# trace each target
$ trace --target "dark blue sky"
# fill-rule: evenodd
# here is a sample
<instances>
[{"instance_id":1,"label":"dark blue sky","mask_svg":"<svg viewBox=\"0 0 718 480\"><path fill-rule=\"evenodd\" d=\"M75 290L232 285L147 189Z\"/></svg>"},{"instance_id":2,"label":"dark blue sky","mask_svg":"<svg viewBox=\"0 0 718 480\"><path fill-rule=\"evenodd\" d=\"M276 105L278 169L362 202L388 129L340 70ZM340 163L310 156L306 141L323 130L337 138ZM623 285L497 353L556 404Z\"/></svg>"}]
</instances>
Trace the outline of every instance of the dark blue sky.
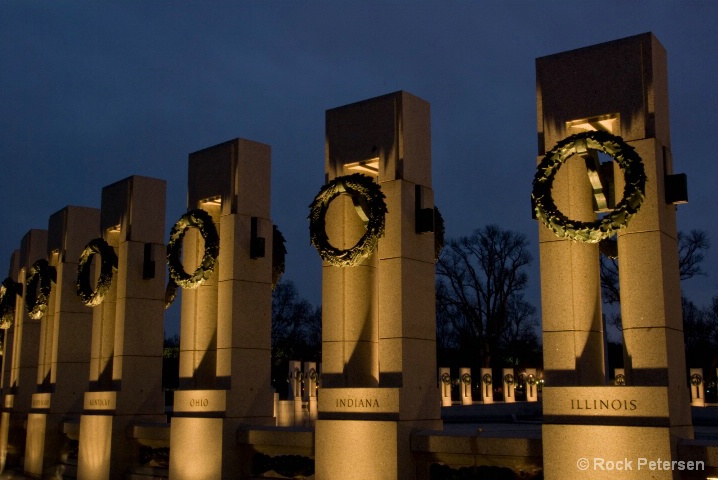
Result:
<instances>
[{"instance_id":1,"label":"dark blue sky","mask_svg":"<svg viewBox=\"0 0 718 480\"><path fill-rule=\"evenodd\" d=\"M673 156L676 172L688 173L690 203L678 208L680 229L707 229L715 245L704 265L710 276L685 282L686 295L703 306L718 292L718 165L715 140L718 125L718 2L639 1L565 2L514 1L368 2L263 1L241 2L47 2L6 0L0 3L0 272L5 277L11 252L29 228L47 228L48 216L68 204L99 207L101 187L135 173L168 180L168 227L185 209L188 153L240 136L272 145L272 218L288 239L287 278L296 282L303 297L320 304L320 259L308 242L307 208L323 182L324 110L401 89L431 102L435 201L445 217L448 237L468 234L475 228L492 223L527 234L534 255L529 300L539 307L537 225L530 217L529 194L537 155L534 58L652 30L668 51Z\"/></svg>"}]
</instances>

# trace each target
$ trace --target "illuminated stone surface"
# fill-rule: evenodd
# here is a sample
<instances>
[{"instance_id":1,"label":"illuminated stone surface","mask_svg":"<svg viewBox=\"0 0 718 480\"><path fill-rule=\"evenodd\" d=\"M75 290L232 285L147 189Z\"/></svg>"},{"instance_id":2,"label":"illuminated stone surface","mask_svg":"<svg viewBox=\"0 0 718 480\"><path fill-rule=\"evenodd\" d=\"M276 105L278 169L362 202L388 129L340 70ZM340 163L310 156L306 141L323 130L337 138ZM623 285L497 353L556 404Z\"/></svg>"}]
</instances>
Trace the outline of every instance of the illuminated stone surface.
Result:
<instances>
[{"instance_id":1,"label":"illuminated stone surface","mask_svg":"<svg viewBox=\"0 0 718 480\"><path fill-rule=\"evenodd\" d=\"M703 370L700 368L691 368L689 372L689 378L691 382L690 391L691 389L691 405L701 407L705 406L705 381L703 375ZM700 382L697 386L693 383L699 383L693 379L700 378Z\"/></svg>"},{"instance_id":2,"label":"illuminated stone surface","mask_svg":"<svg viewBox=\"0 0 718 480\"><path fill-rule=\"evenodd\" d=\"M180 390L175 393L175 403L182 402L183 415L180 422L171 421L170 476L174 478L201 479L237 478L238 472L248 470L237 451L236 432L240 424L273 425L273 395L270 387L271 369L271 307L272 223L270 219L270 146L242 139L236 139L193 153L189 157L188 210L201 208L211 215L219 235L219 254L211 277L197 289L183 290L180 343ZM185 271L191 272L197 267L204 253L204 243L193 228L184 236L183 259ZM195 450L197 432L211 443L201 446L201 456ZM224 397L224 407L211 400L220 396ZM200 405L187 406L192 400ZM262 241L264 248L255 249Z\"/></svg>"},{"instance_id":3,"label":"illuminated stone surface","mask_svg":"<svg viewBox=\"0 0 718 480\"><path fill-rule=\"evenodd\" d=\"M446 367L440 367L439 370L439 378L441 393L441 403L442 407L449 407L452 405L451 390L452 387L450 373L450 368ZM448 375L449 383L444 380Z\"/></svg>"},{"instance_id":4,"label":"illuminated stone surface","mask_svg":"<svg viewBox=\"0 0 718 480\"><path fill-rule=\"evenodd\" d=\"M121 478L137 459L137 450L127 439L127 427L134 422L164 422L164 398L161 385L164 314L165 266L164 258L165 210L165 181L146 177L132 176L103 188L100 218L100 233L107 243L114 248L118 258L118 266L105 302L91 309L93 314L91 343L90 386L84 397L84 412L80 421L80 448L78 457L77 478L87 480ZM145 268L145 262L152 262L151 267Z\"/></svg>"},{"instance_id":5,"label":"illuminated stone surface","mask_svg":"<svg viewBox=\"0 0 718 480\"><path fill-rule=\"evenodd\" d=\"M494 385L494 381L491 368L482 368L480 371L480 376L476 379L481 389L481 399L484 404L489 404L493 403L494 399L493 393ZM492 382L488 383L486 382L486 378L490 378ZM471 383L474 383L473 378ZM489 376L485 378L486 374Z\"/></svg>"},{"instance_id":6,"label":"illuminated stone surface","mask_svg":"<svg viewBox=\"0 0 718 480\"><path fill-rule=\"evenodd\" d=\"M515 397L516 377L513 368L504 368L502 371L502 376L503 392L504 402L508 403L512 403L516 401ZM507 376L510 376L512 382L507 382Z\"/></svg>"},{"instance_id":7,"label":"illuminated stone surface","mask_svg":"<svg viewBox=\"0 0 718 480\"><path fill-rule=\"evenodd\" d=\"M678 471L635 469L637 458L677 460L679 439L693 436L687 397L679 280L675 205L665 203L664 177L673 173L670 151L666 62L665 50L651 33L537 59L537 90L539 153L550 150L558 141L585 128L608 128L611 133L621 136L641 156L647 176L645 199L638 214L617 235L624 345L625 386L605 386L597 246L561 240L543 226L539 226L545 378L543 439L545 478L551 480L582 478L678 478ZM594 220L591 190L584 162L572 158L559 173L552 192L558 208L572 220ZM612 461L634 459L634 471L606 471L593 463L596 458ZM615 190L618 202L624 186L623 174L614 163ZM584 471L581 458L590 463Z\"/></svg>"},{"instance_id":8,"label":"illuminated stone surface","mask_svg":"<svg viewBox=\"0 0 718 480\"><path fill-rule=\"evenodd\" d=\"M5 408L0 422L0 444L3 468L7 466L17 466L25 448L26 442L25 422L31 410L32 396L36 391L40 338L41 320L33 320L28 316L25 305L26 296L17 296L14 325L6 332L6 339L12 339L5 351L9 353L3 356L3 367L10 377L4 375L3 391ZM19 253L11 264L11 277L16 264L17 281L25 285L29 268L38 260L47 258L47 230L32 229L23 237ZM33 440L37 444L37 434ZM12 349L8 350L11 344Z\"/></svg>"},{"instance_id":9,"label":"illuminated stone surface","mask_svg":"<svg viewBox=\"0 0 718 480\"><path fill-rule=\"evenodd\" d=\"M40 475L45 471L52 471L60 461L65 437L59 434L62 422L71 419L78 421L82 410L82 394L86 388L89 375L92 311L83 305L76 293L76 286L78 263L82 251L88 243L98 235L100 223L100 210L91 208L68 206L51 216L49 220L47 248L49 263L57 269L57 281L51 293L52 315L47 315L42 319L36 387L38 392L53 392L33 394L31 407L36 413L30 414L27 428L28 436L25 448L24 472L33 475Z\"/></svg>"},{"instance_id":10,"label":"illuminated stone surface","mask_svg":"<svg viewBox=\"0 0 718 480\"><path fill-rule=\"evenodd\" d=\"M416 428L440 428L440 395L436 383L434 277L434 235L430 232L419 235L416 228L416 207L432 208L429 104L405 92L398 92L326 111L327 143L325 169L329 182L337 177L359 172L375 177L386 197L386 230L373 254L356 267L336 267L323 264L322 299L323 312L322 389L319 395L319 419L316 425L316 479L321 480L341 478L413 479L417 473L409 445L409 436ZM343 195L331 203L326 216L326 232L333 247L345 249L352 247L366 230L351 201Z\"/></svg>"}]
</instances>

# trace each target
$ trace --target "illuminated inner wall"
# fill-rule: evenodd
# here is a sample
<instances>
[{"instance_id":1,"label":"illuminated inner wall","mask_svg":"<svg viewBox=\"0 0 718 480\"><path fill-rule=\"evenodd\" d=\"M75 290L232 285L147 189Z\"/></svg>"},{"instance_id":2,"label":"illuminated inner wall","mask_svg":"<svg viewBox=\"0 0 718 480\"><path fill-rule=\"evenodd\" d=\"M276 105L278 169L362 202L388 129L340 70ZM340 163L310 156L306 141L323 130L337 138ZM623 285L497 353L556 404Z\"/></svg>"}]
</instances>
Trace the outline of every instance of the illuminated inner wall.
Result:
<instances>
[{"instance_id":1,"label":"illuminated inner wall","mask_svg":"<svg viewBox=\"0 0 718 480\"><path fill-rule=\"evenodd\" d=\"M539 229L545 381L543 438L545 478L549 480L576 478L578 458L635 458L648 455L677 459L677 440L693 436L689 410L682 327L675 207L666 192L672 176L669 127L666 52L656 38L650 33L541 58L536 60L539 153L541 157L567 136L587 130L603 130L620 137L640 155L646 173L645 198L638 212L618 234L617 243L627 386L606 386L604 371L598 245L561 239L541 223ZM585 161L575 155L559 171L551 193L559 209L571 220L593 221L592 189ZM643 478L641 472L607 472L590 470L580 472L580 478ZM624 174L614 162L612 172L616 203L620 201L624 191ZM596 405L628 405L632 408L580 409L576 406L596 401ZM671 471L651 472L654 478L674 478ZM603 177L610 185L610 175Z\"/></svg>"},{"instance_id":2,"label":"illuminated inner wall","mask_svg":"<svg viewBox=\"0 0 718 480\"><path fill-rule=\"evenodd\" d=\"M434 273L435 269L433 228L419 225L420 210L429 215L429 223L433 225L433 194L431 187L430 111L428 103L406 92L398 92L326 111L326 181L356 173L368 174L381 188L387 208L385 232L372 255L356 266L338 267L325 262L322 271L322 387L319 393L319 419L316 426L316 478L323 480L337 478L410 479L417 475L409 447L409 436L415 428L441 428L439 392L436 377ZM343 249L352 247L367 229L352 201L341 195L331 203L326 214L326 233L332 246ZM365 398L361 407L347 399ZM357 453L350 456L341 453L349 449Z\"/></svg>"}]
</instances>

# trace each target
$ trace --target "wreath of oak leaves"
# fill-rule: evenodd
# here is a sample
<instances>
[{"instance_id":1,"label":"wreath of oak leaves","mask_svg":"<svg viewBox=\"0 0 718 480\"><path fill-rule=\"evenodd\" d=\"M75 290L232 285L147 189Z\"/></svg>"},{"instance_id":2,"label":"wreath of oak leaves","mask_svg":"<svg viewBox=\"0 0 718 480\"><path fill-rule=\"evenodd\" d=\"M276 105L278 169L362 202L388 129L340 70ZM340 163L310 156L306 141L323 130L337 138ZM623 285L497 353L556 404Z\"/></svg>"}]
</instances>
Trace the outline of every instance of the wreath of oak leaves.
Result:
<instances>
[{"instance_id":1,"label":"wreath of oak leaves","mask_svg":"<svg viewBox=\"0 0 718 480\"><path fill-rule=\"evenodd\" d=\"M377 241L384 233L387 208L384 201L385 195L371 177L357 173L350 175L338 177L324 185L310 206L310 242L317 250L322 259L334 266L345 267L358 265L362 260L370 256L376 247ZM335 248L329 242L326 230L326 213L331 202L341 194L349 194L355 206L361 207L368 219L365 233L352 248L345 250Z\"/></svg>"},{"instance_id":2,"label":"wreath of oak leaves","mask_svg":"<svg viewBox=\"0 0 718 480\"><path fill-rule=\"evenodd\" d=\"M618 385L625 385L626 381L625 376L624 374L617 374L615 378L615 384Z\"/></svg>"},{"instance_id":3,"label":"wreath of oak leaves","mask_svg":"<svg viewBox=\"0 0 718 480\"><path fill-rule=\"evenodd\" d=\"M491 385L492 383L492 375L488 373L487 373L482 376L482 382L487 385Z\"/></svg>"},{"instance_id":4,"label":"wreath of oak leaves","mask_svg":"<svg viewBox=\"0 0 718 480\"><path fill-rule=\"evenodd\" d=\"M504 377L504 382L508 385L513 385L515 381L514 376L511 374L506 374Z\"/></svg>"},{"instance_id":5,"label":"wreath of oak leaves","mask_svg":"<svg viewBox=\"0 0 718 480\"><path fill-rule=\"evenodd\" d=\"M8 277L0 285L0 329L7 329L11 327L14 321L17 295L22 295L22 284L16 282Z\"/></svg>"},{"instance_id":6,"label":"wreath of oak leaves","mask_svg":"<svg viewBox=\"0 0 718 480\"><path fill-rule=\"evenodd\" d=\"M451 384L451 379L450 374L445 372L441 376L441 381L444 385L448 385Z\"/></svg>"},{"instance_id":7,"label":"wreath of oak leaves","mask_svg":"<svg viewBox=\"0 0 718 480\"><path fill-rule=\"evenodd\" d=\"M464 384L469 385L471 384L471 376L469 373L465 373L461 375L461 380Z\"/></svg>"},{"instance_id":8,"label":"wreath of oak leaves","mask_svg":"<svg viewBox=\"0 0 718 480\"><path fill-rule=\"evenodd\" d=\"M97 238L90 241L82 252L79 260L76 287L77 293L84 305L93 307L101 304L110 288L114 273L117 269L118 265L118 260L113 248L102 238ZM92 257L98 254L100 255L100 272L96 287L93 291L90 280Z\"/></svg>"},{"instance_id":9,"label":"wreath of oak leaves","mask_svg":"<svg viewBox=\"0 0 718 480\"><path fill-rule=\"evenodd\" d=\"M30 318L36 320L42 319L46 312L52 287L51 283L56 281L56 271L55 267L49 265L48 261L44 259L40 259L33 264L29 269L26 281L25 306Z\"/></svg>"},{"instance_id":10,"label":"wreath of oak leaves","mask_svg":"<svg viewBox=\"0 0 718 480\"><path fill-rule=\"evenodd\" d=\"M692 374L691 377L690 383L694 386L700 386L702 383L702 376L699 374Z\"/></svg>"},{"instance_id":11,"label":"wreath of oak leaves","mask_svg":"<svg viewBox=\"0 0 718 480\"><path fill-rule=\"evenodd\" d=\"M187 289L197 288L210 278L214 269L219 251L219 237L214 222L208 213L200 209L194 209L181 216L171 230L167 250L167 259L170 278L169 291L172 281L178 286ZM182 241L188 229L193 227L197 228L204 240L204 252L201 263L193 273L189 274L185 271L181 259Z\"/></svg>"},{"instance_id":12,"label":"wreath of oak leaves","mask_svg":"<svg viewBox=\"0 0 718 480\"><path fill-rule=\"evenodd\" d=\"M528 384L533 386L534 385L538 382L537 381L533 374L529 374L526 381Z\"/></svg>"},{"instance_id":13,"label":"wreath of oak leaves","mask_svg":"<svg viewBox=\"0 0 718 480\"><path fill-rule=\"evenodd\" d=\"M626 227L631 217L637 213L644 199L646 176L640 156L635 152L634 148L625 143L622 138L603 131L589 131L573 135L559 142L539 163L534 179L532 197L536 216L559 237L566 237L573 240L589 243L596 243L613 235L617 230ZM625 186L622 199L609 214L593 222L584 222L569 219L558 210L551 193L553 182L560 166L575 154L575 144L584 139L588 148L601 151L612 157L623 171L625 179Z\"/></svg>"}]
</instances>

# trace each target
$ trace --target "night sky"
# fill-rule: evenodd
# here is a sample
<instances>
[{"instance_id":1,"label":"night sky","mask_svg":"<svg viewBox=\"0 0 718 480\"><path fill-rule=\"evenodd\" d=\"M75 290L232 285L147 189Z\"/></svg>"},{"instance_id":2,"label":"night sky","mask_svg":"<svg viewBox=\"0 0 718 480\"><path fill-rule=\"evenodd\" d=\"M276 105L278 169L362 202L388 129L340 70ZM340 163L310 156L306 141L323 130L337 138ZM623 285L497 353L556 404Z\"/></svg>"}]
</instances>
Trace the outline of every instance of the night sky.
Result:
<instances>
[{"instance_id":1,"label":"night sky","mask_svg":"<svg viewBox=\"0 0 718 480\"><path fill-rule=\"evenodd\" d=\"M48 217L68 204L99 207L102 187L134 174L167 179L167 231L186 208L187 154L240 136L272 146L272 218L287 238L287 278L297 283L301 296L320 304L321 262L308 240L308 206L324 181L324 110L403 89L430 102L432 111L433 181L436 201L445 219L448 238L470 234L473 229L492 223L527 234L533 255L528 299L539 308L537 225L531 218L529 200L536 161L535 58L650 31L654 33L668 51L672 149L675 173L688 173L689 204L678 207L679 229L707 229L715 245L703 265L709 276L683 282L684 293L701 307L718 293L718 143L718 2L621 1L521 2L502 1L380 2L306 1L206 2L166 1L109 2L3 1L0 7L0 275L5 278L11 254L29 228L47 228ZM168 334L177 330L175 317L169 321Z\"/></svg>"}]
</instances>

